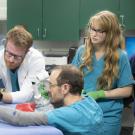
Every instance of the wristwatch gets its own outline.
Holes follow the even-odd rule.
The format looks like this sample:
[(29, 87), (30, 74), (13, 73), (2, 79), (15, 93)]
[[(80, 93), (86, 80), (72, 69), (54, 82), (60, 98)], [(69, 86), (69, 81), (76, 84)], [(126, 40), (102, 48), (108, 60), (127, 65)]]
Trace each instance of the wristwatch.
[(0, 90), (0, 102), (2, 100), (3, 96), (2, 92)]

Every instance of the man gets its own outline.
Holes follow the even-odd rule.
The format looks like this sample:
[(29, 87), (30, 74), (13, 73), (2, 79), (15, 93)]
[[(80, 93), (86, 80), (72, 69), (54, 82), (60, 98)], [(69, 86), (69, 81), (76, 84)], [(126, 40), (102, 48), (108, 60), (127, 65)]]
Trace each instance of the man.
[(62, 65), (54, 68), (50, 76), (48, 81), (49, 87), (48, 87), (50, 98), (51, 103), (55, 106), (59, 107), (51, 111), (45, 112), (23, 112), (12, 109), (12, 110), (5, 107), (0, 107), (0, 118), (12, 124), (17, 125), (24, 125), (22, 126), (31, 125), (49, 125), (54, 126), (58, 128), (62, 131), (63, 131), (64, 135), (103, 135), (103, 114), (101, 109), (95, 101), (91, 97), (87, 97), (85, 98), (81, 97), (81, 94), (83, 86), (83, 77), (80, 71), (76, 67), (69, 65)]
[(40, 52), (33, 48), (32, 47), (33, 42), (32, 35), (21, 26), (16, 26), (8, 32), (6, 36), (6, 40), (4, 49), (0, 52), (0, 61), (1, 59), (0, 66), (0, 77), (5, 87), (6, 91), (7, 92), (2, 92), (2, 101), (8, 103), (20, 103), (32, 100), (33, 96), (32, 81), (37, 75), (43, 73), (44, 77), (48, 77), (48, 73), (45, 70), (45, 63), (44, 58)]
[[(130, 59), (130, 62), (132, 73), (135, 81), (135, 54), (133, 54)], [(135, 99), (134, 99), (133, 106), (133, 110), (134, 116), (135, 118)], [(134, 98), (135, 98), (135, 85), (133, 86), (133, 90)], [(134, 135), (135, 133), (135, 121), (134, 121), (133, 134)], [(131, 131), (132, 131), (132, 130), (131, 129)]]
[[(135, 80), (135, 54), (131, 56), (133, 57), (130, 58), (130, 62), (132, 73)], [(134, 97), (135, 95), (135, 84), (134, 86)]]
[[(134, 124), (134, 116), (133, 112), (134, 106), (134, 91), (135, 85), (133, 85), (133, 91), (132, 95), (128, 98), (124, 99), (124, 105), (125, 105), (122, 116), (122, 125), (121, 134), (119, 135), (135, 135), (133, 134)], [(129, 58), (131, 69), (133, 76), (134, 80), (135, 78), (135, 55), (134, 55)], [(127, 116), (128, 113), (128, 118)]]

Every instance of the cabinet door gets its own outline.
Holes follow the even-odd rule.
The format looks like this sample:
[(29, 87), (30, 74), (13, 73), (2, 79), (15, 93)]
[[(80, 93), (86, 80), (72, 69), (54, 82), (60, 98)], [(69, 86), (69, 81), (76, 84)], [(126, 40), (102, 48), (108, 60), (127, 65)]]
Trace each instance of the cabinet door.
[(135, 0), (120, 0), (120, 20), (123, 25), (124, 25), (126, 30), (131, 30), (135, 29)]
[(8, 30), (16, 25), (24, 25), (28, 31), (30, 31), (32, 34), (34, 39), (41, 39), (42, 37), (42, 31), (41, 33), (42, 27), (42, 0), (7, 0), (7, 26)]
[(85, 27), (87, 24), (90, 17), (96, 13), (102, 10), (109, 10), (117, 14), (119, 13), (119, 0), (80, 0), (80, 20), (79, 18), (80, 26), (79, 24), (80, 28), (81, 29), (85, 28)]
[(62, 41), (71, 41), (78, 40), (79, 38), (79, 0), (43, 0), (43, 37), (45, 40)]

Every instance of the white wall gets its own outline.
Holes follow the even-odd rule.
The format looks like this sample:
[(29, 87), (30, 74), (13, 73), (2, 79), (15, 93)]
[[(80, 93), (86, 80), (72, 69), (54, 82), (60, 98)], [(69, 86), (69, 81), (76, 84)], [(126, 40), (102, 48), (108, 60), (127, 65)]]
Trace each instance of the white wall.
[(0, 0), (0, 20), (6, 20), (7, 18), (7, 0)]
[[(6, 21), (7, 19), (7, 0), (0, 0), (0, 42), (2, 38), (3, 39), (7, 31)], [(1, 41), (0, 43), (1, 45)]]

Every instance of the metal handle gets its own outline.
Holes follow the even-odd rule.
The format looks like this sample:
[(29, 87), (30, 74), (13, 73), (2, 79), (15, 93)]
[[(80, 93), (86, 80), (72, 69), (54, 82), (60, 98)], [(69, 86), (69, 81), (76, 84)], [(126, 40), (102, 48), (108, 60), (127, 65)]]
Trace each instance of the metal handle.
[(44, 28), (43, 33), (43, 38), (46, 38), (46, 34), (47, 30), (48, 29)]
[(40, 29), (38, 27), (37, 32), (37, 36), (40, 37)]
[(125, 15), (124, 17), (124, 15), (120, 15), (121, 21), (121, 26), (124, 27), (125, 27), (124, 22)]

